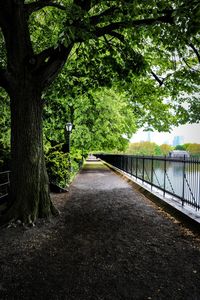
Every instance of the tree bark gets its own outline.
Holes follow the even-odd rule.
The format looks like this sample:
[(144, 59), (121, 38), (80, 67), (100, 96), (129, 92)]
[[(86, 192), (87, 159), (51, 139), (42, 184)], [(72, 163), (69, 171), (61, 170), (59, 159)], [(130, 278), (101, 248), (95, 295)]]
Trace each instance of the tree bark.
[(11, 99), (11, 155), (12, 159), (11, 172), (11, 191), (10, 196), (11, 202), (11, 206), (7, 213), (4, 217), (4, 221), (19, 220), (23, 223), (34, 223), (37, 217), (49, 217), (57, 212), (52, 203), (50, 198), (48, 177), (45, 165), (43, 149), (42, 126), (42, 111), (43, 107), (41, 99), (41, 94), (39, 89), (37, 89), (35, 84), (24, 79), (18, 82), (16, 89), (12, 91), (10, 95)]
[(20, 220), (24, 223), (33, 223), (39, 217), (48, 217), (57, 213), (50, 199), (49, 184), (44, 158), (43, 148), (42, 125), (42, 114), (43, 106), (41, 98), (41, 93), (45, 86), (51, 83), (64, 64), (71, 50), (73, 44), (67, 49), (62, 45), (56, 49), (51, 47), (49, 51), (43, 51), (39, 57), (34, 54), (30, 37), (26, 7), (23, 0), (8, 0), (4, 1), (0, 0), (0, 26), (4, 36), (7, 55), (7, 66), (6, 70), (0, 70), (0, 83), (6, 90), (10, 96), (11, 106), (11, 183), (10, 193), (11, 206), (0, 222), (4, 223), (11, 220)]

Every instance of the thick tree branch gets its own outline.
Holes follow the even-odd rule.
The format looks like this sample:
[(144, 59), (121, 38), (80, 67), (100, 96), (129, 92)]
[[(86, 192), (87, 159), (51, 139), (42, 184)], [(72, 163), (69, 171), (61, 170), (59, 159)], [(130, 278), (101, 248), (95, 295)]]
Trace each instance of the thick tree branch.
[(115, 31), (113, 31), (109, 34), (112, 36), (116, 38), (122, 42), (123, 44), (125, 41), (125, 37), (121, 34)]
[(90, 17), (90, 23), (91, 25), (95, 25), (99, 23), (102, 19), (103, 18), (107, 16), (111, 16), (118, 10), (120, 9), (117, 7), (113, 7), (115, 6), (111, 7), (104, 11), (100, 14), (96, 15)]
[[(113, 17), (114, 14), (119, 12), (123, 13), (123, 10), (116, 6), (112, 6), (101, 13), (97, 15), (91, 16), (90, 19), (90, 24), (92, 25), (96, 25), (100, 22), (101, 22), (104, 17), (109, 17), (107, 16)], [(172, 16), (173, 10), (171, 9), (166, 9), (158, 12), (161, 16), (161, 18), (168, 18)], [(128, 12), (124, 12), (124, 15), (128, 14), (126, 13)], [(149, 10), (148, 13), (150, 13)]]
[(152, 70), (151, 73), (152, 75), (159, 84), (161, 87), (163, 85), (164, 81), (164, 79), (161, 80)]
[(42, 1), (39, 1), (31, 3), (25, 4), (25, 8), (26, 12), (28, 15), (28, 16), (32, 14), (32, 13), (37, 11), (43, 8), (48, 7), (52, 7), (62, 10), (66, 10), (66, 8), (62, 5), (52, 1), (53, 0), (46, 0)]
[(45, 61), (49, 59), (54, 53), (55, 52), (55, 48), (53, 47), (49, 47), (38, 54), (36, 55), (31, 58), (30, 57), (29, 63), (33, 65), (32, 70), (37, 72), (38, 69), (42, 67), (41, 66), (45, 64)]
[(73, 44), (72, 44), (67, 47), (66, 47), (62, 44), (61, 44), (55, 49), (51, 48), (47, 49), (40, 54), (39, 55), (39, 60), (41, 60), (39, 65), (35, 71), (35, 74), (38, 75), (38, 79), (40, 83), (43, 88), (47, 86), (52, 83), (52, 82), (60, 71), (64, 65), (70, 53), (73, 46)]
[(91, 7), (91, 0), (86, 0), (88, 1), (84, 0), (74, 0), (74, 4), (80, 7), (82, 7), (80, 8), (86, 11), (89, 11)]
[(20, 71), (27, 58), (33, 55), (32, 42), (31, 44), (29, 29), (28, 24), (24, 10), (24, 1), (22, 0), (17, 1), (11, 0), (5, 1), (0, 1), (0, 26), (1, 26), (5, 42), (7, 58), (7, 67), (10, 73), (23, 73)]
[(192, 48), (196, 55), (198, 59), (198, 60), (200, 64), (200, 55), (198, 51), (195, 46), (191, 43), (188, 45)]
[(192, 69), (192, 65), (191, 67), (185, 58), (183, 58), (183, 61), (190, 71), (194, 72), (198, 72), (198, 70), (195, 70), (193, 67)]
[(156, 81), (159, 83), (160, 87), (164, 84), (168, 77), (172, 76), (174, 73), (171, 73), (165, 76), (165, 78), (160, 79), (151, 69), (151, 72), (150, 72)]
[(138, 20), (133, 20), (121, 22), (118, 22), (112, 23), (103, 27), (97, 27), (94, 33), (97, 37), (104, 36), (102, 35), (108, 34), (112, 34), (112, 32), (119, 29), (123, 29), (127, 28), (144, 26), (148, 26), (160, 23), (164, 23), (173, 24), (173, 17), (169, 15), (165, 15), (157, 18), (153, 18)]
[(7, 91), (8, 91), (9, 83), (7, 79), (6, 72), (6, 70), (2, 68), (0, 68), (0, 86), (2, 87)]

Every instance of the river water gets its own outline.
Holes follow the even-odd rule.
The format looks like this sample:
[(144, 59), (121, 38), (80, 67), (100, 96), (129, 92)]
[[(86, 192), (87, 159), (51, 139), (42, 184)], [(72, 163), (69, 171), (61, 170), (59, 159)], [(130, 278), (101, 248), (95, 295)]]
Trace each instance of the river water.
[[(152, 160), (145, 159), (143, 164), (142, 160), (138, 160), (137, 167), (137, 176), (142, 179), (144, 174), (145, 181), (151, 182), (158, 187), (163, 188), (170, 193), (182, 198), (190, 204), (196, 206), (200, 205), (200, 163), (196, 162), (192, 162), (186, 161), (186, 162), (154, 160), (152, 164)], [(144, 171), (142, 170), (144, 165)], [(133, 168), (134, 173), (136, 173)]]

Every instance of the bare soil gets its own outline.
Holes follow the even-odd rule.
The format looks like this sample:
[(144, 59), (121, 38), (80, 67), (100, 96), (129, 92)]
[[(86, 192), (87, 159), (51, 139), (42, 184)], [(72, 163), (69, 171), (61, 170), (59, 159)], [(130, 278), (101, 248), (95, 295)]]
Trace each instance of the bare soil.
[(25, 228), (19, 225), (15, 227), (0, 229), (0, 299), (19, 300), (45, 299), (56, 300), (97, 300), (167, 299), (196, 300), (200, 299), (200, 236), (191, 232), (174, 219), (132, 188), (128, 183), (101, 164), (94, 162), (88, 162), (72, 184), (68, 193), (52, 195), (54, 202), (61, 212), (60, 217), (47, 222), (40, 220), (33, 228)]

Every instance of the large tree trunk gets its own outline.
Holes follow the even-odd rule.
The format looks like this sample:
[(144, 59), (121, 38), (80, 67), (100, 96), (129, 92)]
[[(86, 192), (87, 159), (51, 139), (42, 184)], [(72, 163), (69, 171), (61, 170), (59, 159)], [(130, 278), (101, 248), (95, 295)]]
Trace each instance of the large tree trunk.
[(20, 81), (16, 89), (11, 96), (11, 154), (12, 158), (11, 175), (11, 207), (5, 217), (8, 220), (20, 220), (24, 223), (33, 223), (37, 217), (48, 217), (56, 213), (56, 209), (53, 206), (50, 198), (49, 189), (49, 183), (44, 160), (42, 136), (42, 104), (39, 90), (31, 83), (24, 80), (23, 85)]
[(56, 213), (49, 196), (49, 183), (44, 160), (42, 134), (42, 110), (41, 91), (52, 82), (62, 68), (73, 46), (73, 42), (68, 48), (60, 44), (56, 49), (52, 47), (45, 49), (38, 54), (34, 54), (32, 43), (30, 37), (28, 19), (29, 13), (36, 11), (38, 7), (31, 3), (29, 7), (24, 1), (8, 0), (4, 1), (0, 0), (0, 25), (5, 41), (7, 57), (7, 68), (0, 71), (0, 84), (5, 88), (9, 95), (11, 100), (11, 154), (12, 158), (11, 175), (11, 204), (10, 208), (3, 218), (1, 222), (18, 219), (25, 223), (31, 223), (35, 221), (37, 217), (48, 217)]

